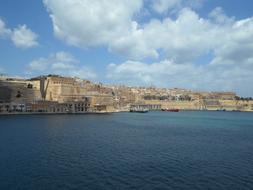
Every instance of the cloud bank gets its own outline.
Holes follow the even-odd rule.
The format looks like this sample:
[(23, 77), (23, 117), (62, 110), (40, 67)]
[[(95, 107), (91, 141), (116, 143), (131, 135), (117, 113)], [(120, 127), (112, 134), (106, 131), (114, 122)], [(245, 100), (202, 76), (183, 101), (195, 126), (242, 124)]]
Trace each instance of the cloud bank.
[[(61, 0), (44, 0), (44, 3), (49, 13), (52, 20), (55, 36), (68, 44), (79, 47), (84, 48), (106, 47), (110, 53), (117, 54), (124, 57), (126, 61), (122, 63), (110, 64), (107, 69), (107, 77), (115, 82), (130, 83), (138, 81), (138, 84), (146, 84), (187, 87), (191, 88), (213, 90), (235, 90), (241, 94), (248, 95), (253, 95), (253, 89), (250, 85), (253, 80), (250, 73), (253, 69), (253, 17), (238, 20), (234, 17), (228, 17), (221, 7), (217, 7), (205, 18), (200, 16), (194, 8), (199, 7), (205, 2), (201, 0), (134, 0), (122, 1), (114, 0), (110, 1), (100, 0), (95, 0), (91, 1), (85, 0), (59, 1)], [(150, 15), (153, 18), (140, 22), (135, 17), (144, 9), (148, 9), (149, 12), (155, 12), (163, 16), (157, 17)], [(169, 12), (173, 12), (174, 16), (170, 16)]]
[(175, 87), (191, 89), (198, 90), (217, 91), (215, 90), (224, 91), (234, 91), (246, 96), (251, 96), (252, 83), (253, 79), (252, 72), (252, 66), (247, 67), (241, 66), (228, 67), (224, 65), (214, 66), (216, 65), (205, 65), (183, 64), (177, 64), (169, 60), (165, 60), (160, 62), (156, 62), (151, 64), (135, 61), (127, 61), (123, 63), (119, 64), (110, 64), (107, 69), (107, 76), (113, 83), (124, 84), (126, 83), (130, 85), (139, 86), (146, 86), (169, 87), (173, 88)]
[(80, 65), (80, 62), (73, 57), (70, 53), (61, 51), (61, 52), (54, 53), (47, 57), (46, 58), (42, 57), (38, 59), (34, 60), (29, 63), (28, 70), (28, 75), (39, 75), (44, 74), (46, 75), (50, 73), (51, 74), (56, 74), (65, 76), (78, 77), (86, 79), (96, 79), (97, 77), (96, 73), (91, 69), (87, 67)]

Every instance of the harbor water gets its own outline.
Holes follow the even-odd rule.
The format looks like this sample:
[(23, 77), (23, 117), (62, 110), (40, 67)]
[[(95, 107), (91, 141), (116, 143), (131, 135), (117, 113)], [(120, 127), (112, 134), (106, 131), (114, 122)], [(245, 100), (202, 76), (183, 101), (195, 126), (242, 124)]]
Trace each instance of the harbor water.
[(39, 190), (62, 189), (95, 189), (141, 189), (145, 190), (162, 189), (213, 190), (217, 189), (242, 190), (253, 190), (253, 113), (206, 111), (183, 111), (178, 113), (168, 112), (126, 113), (102, 114), (72, 115), (20, 115), (0, 116), (0, 189), (25, 190), (34, 189)]

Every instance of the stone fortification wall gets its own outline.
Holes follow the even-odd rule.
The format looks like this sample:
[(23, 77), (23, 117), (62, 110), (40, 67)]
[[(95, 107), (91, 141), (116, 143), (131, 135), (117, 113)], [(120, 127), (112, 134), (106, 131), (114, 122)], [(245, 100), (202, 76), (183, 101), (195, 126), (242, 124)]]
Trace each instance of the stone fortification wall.
[(161, 109), (170, 108), (174, 108), (184, 110), (226, 110), (231, 111), (235, 110), (248, 111), (253, 111), (253, 101), (245, 101), (236, 99), (236, 94), (232, 92), (194, 92), (183, 89), (175, 89), (155, 88), (116, 86), (104, 86), (101, 84), (96, 84), (89, 81), (75, 78), (56, 76), (58, 75), (50, 75), (34, 78), (29, 80), (8, 78), (4, 78), (0, 79), (0, 103), (11, 102), (23, 104), (24, 103), (34, 102), (42, 100), (47, 101), (52, 101), (60, 103), (71, 102), (85, 102), (87, 97), (91, 98), (91, 107), (98, 110), (109, 109), (126, 110), (133, 104), (161, 105)]
[(217, 110), (236, 111), (253, 111), (253, 101), (231, 100), (217, 100), (189, 101), (165, 101), (153, 100), (152, 100), (145, 101), (145, 104), (161, 104), (161, 105), (163, 109), (168, 108), (174, 108), (184, 110)]
[(244, 111), (253, 111), (253, 103), (252, 99), (251, 101), (233, 100), (219, 100), (220, 103), (222, 107), (223, 108), (229, 111), (235, 110)]
[(46, 101), (55, 101), (61, 103), (72, 101), (84, 101), (87, 97), (91, 99), (91, 103), (90, 105), (91, 109), (96, 109), (94, 108), (99, 105), (101, 110), (104, 105), (103, 110), (107, 111), (113, 109), (115, 101), (114, 100), (113, 93), (112, 89), (104, 87), (100, 84), (95, 84), (88, 81), (82, 80), (76, 80), (75, 78), (57, 77), (53, 77), (55, 76), (51, 77), (46, 77), (41, 79), (42, 87), (42, 92), (43, 96)]
[(0, 101), (3, 102), (22, 102), (22, 103), (26, 102), (30, 102), (37, 101), (42, 99), (39, 87), (37, 82), (33, 83), (32, 81), (10, 81), (4, 80), (6, 81), (0, 81)]
[(202, 104), (197, 101), (167, 101), (151, 100), (147, 100), (146, 99), (145, 104), (161, 104), (161, 108), (163, 109), (170, 108), (168, 109), (173, 109), (190, 110), (198, 110), (202, 109)]
[(103, 110), (106, 111), (115, 111), (116, 106), (115, 104), (114, 97), (111, 95), (101, 94), (99, 95), (95, 95), (90, 97), (91, 101), (90, 106), (92, 111), (93, 110), (98, 110), (98, 107), (103, 107)]
[(69, 101), (83, 101), (87, 93), (86, 85), (83, 81), (83, 83), (77, 81), (73, 78), (57, 77), (46, 77), (42, 79), (41, 80), (41, 87), (42, 85), (41, 91), (44, 99), (48, 101), (66, 102)]

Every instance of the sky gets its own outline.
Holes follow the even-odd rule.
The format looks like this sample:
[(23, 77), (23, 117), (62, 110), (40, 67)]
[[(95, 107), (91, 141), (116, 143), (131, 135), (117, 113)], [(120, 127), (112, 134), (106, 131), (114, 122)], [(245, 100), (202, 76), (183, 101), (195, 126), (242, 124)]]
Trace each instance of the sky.
[(247, 0), (109, 0), (28, 0), (9, 0), (0, 2), (0, 73), (9, 75), (29, 78), (40, 75), (51, 74), (57, 74), (65, 76), (74, 76), (108, 84), (115, 84), (135, 86), (151, 86), (173, 88), (183, 88), (201, 91), (233, 91), (242, 96), (253, 96), (253, 0)]

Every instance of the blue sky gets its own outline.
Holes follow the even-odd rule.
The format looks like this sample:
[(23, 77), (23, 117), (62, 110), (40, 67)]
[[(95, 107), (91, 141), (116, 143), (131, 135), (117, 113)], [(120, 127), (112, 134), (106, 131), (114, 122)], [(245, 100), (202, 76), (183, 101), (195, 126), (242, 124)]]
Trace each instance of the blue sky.
[(148, 86), (153, 85), (160, 87), (178, 87), (198, 90), (219, 91), (236, 91), (239, 95), (248, 96), (253, 96), (253, 79), (252, 75), (253, 67), (253, 2), (249, 0), (157, 0), (114, 0), (110, 1), (98, 0), (75, 0), (71, 1), (51, 0), (24, 0), (20, 1), (14, 0), (0, 1), (0, 72), (13, 76), (31, 77), (36, 75), (53, 73), (68, 76), (76, 76), (106, 83)]

